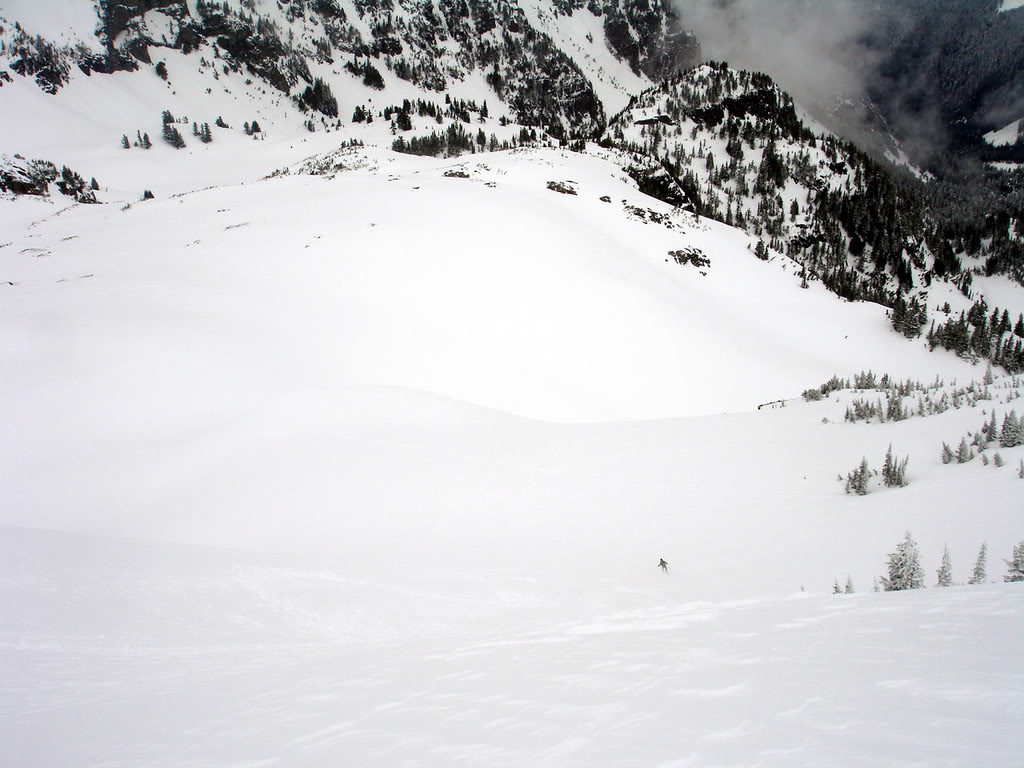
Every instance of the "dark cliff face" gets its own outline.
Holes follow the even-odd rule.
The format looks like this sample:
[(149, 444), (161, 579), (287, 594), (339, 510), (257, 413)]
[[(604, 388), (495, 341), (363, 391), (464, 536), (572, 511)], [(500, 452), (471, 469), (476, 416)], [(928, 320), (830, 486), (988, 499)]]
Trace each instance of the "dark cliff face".
[(185, 0), (99, 0), (100, 21), (97, 35), (107, 46), (109, 52), (114, 53), (115, 43), (124, 32), (129, 32), (129, 38), (123, 47), (138, 59), (147, 63), (151, 61), (148, 48), (153, 42), (138, 34), (131, 34), (136, 23), (147, 11), (158, 10), (182, 23), (190, 16)]

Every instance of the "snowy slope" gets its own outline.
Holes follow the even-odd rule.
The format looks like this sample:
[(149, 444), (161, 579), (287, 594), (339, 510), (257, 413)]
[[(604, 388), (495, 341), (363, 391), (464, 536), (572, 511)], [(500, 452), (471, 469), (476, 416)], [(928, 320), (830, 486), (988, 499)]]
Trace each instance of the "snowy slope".
[[(835, 562), (870, 579), (879, 544), (912, 527), (932, 547), (958, 540), (965, 560), (979, 540), (1014, 541), (1017, 449), (1007, 449), (1004, 469), (940, 466), (940, 445), (980, 426), (987, 403), (918, 420), (881, 425), (842, 424), (846, 400), (757, 412), (756, 406), (862, 370), (962, 386), (982, 373), (957, 358), (899, 338), (878, 305), (840, 302), (818, 285), (802, 290), (791, 262), (753, 258), (750, 237), (643, 197), (604, 157), (549, 150), (496, 153), (463, 162), (418, 159), (370, 148), (334, 154), (328, 176), (290, 175), (131, 206), (79, 206), (66, 211), (32, 199), (4, 207), (11, 239), (2, 254), (3, 431), (20, 437), (0, 448), (8, 500), (2, 522), (224, 545), (325, 549), (393, 558), (559, 562), (567, 553), (632, 570), (667, 543), (688, 560), (718, 562), (738, 530), (748, 530), (733, 557), (759, 563), (762, 589), (777, 590), (832, 577)], [(834, 480), (866, 455), (877, 469), (888, 442), (911, 454), (916, 482), (893, 500), (891, 490), (853, 501)], [(714, 587), (734, 596), (752, 588), (746, 570)], [(758, 543), (777, 529), (799, 538), (757, 555)], [(1001, 419), (1020, 384), (1004, 376), (997, 404)], [(711, 260), (709, 265), (677, 264), (668, 252), (689, 249)], [(777, 553), (799, 550), (806, 575)], [(982, 498), (990, 500), (968, 521), (960, 510)], [(39, 209), (34, 223), (25, 224), (24, 207)], [(551, 191), (551, 180), (577, 192)]]
[(1019, 127), (1024, 118), (1011, 122), (1002, 128), (988, 132), (984, 136), (985, 141), (994, 146), (1001, 146), (1013, 144), (1017, 140), (1019, 132)]
[[(256, 0), (262, 18), (287, 30), (340, 102), (337, 121), (308, 113), (246, 69), (231, 70), (206, 47), (190, 54), (152, 45), (168, 73), (72, 74), (55, 97), (20, 75), (0, 88), (0, 152), (48, 159), (98, 179), (100, 205), (77, 205), (65, 196), (0, 198), (0, 567), (0, 753), (11, 766), (634, 765), (1014, 765), (1020, 753), (1022, 596), (1016, 585), (964, 587), (907, 595), (868, 594), (905, 530), (919, 541), (929, 586), (947, 544), (958, 584), (966, 581), (981, 541), (989, 542), (989, 580), (999, 580), (1013, 544), (1023, 538), (1024, 447), (985, 446), (980, 426), (1024, 408), (1024, 380), (999, 374), (984, 385), (984, 367), (895, 335), (883, 306), (842, 301), (779, 252), (757, 260), (754, 237), (642, 195), (624, 170), (632, 158), (591, 145), (581, 154), (544, 145), (440, 159), (397, 154), (384, 108), (407, 99), (445, 100), (381, 67), (384, 89), (368, 90), (336, 49), (333, 61), (311, 53), (324, 30), (311, 14), (288, 20), (299, 4)], [(609, 110), (647, 83), (609, 53), (603, 23), (585, 7), (553, 15), (540, 1), (522, 0), (527, 20), (573, 56)], [(504, 142), (521, 135), (479, 68), (462, 67), (459, 46), (447, 39), (438, 66), (449, 68), (448, 96), (490, 105), (466, 129)], [(800, 393), (866, 369), (921, 383), (902, 399), (908, 418), (845, 422), (844, 412), (874, 402), (888, 412), (893, 391), (840, 389), (808, 403)], [(83, 3), (0, 0), (1, 12), (64, 44), (95, 23)], [(845, 494), (843, 479), (864, 457), (877, 473), (888, 446), (909, 460), (909, 487), (885, 488), (874, 474), (866, 497)], [(1006, 277), (976, 275), (973, 292), (1003, 307), (1022, 308), (1021, 288)], [(670, 138), (687, 152), (724, 151), (725, 140), (685, 129)], [(815, 148), (822, 182), (838, 190), (855, 177)], [(971, 305), (954, 284), (934, 281), (928, 307)], [(162, 110), (172, 111), (189, 146), (177, 151), (159, 140)], [(412, 137), (462, 121), (412, 114)], [(639, 107), (621, 130), (638, 144), (651, 138)], [(221, 116), (228, 124), (202, 145), (188, 129)], [(964, 439), (972, 460), (943, 465), (940, 450)], [(778, 190), (782, 217), (795, 199), (806, 212), (804, 192), (791, 183)], [(860, 594), (825, 598), (833, 580), (850, 576)], [(346, 1), (350, 20), (369, 41), (372, 23)], [(120, 147), (138, 131), (150, 134), (154, 148)], [(151, 37), (170, 22), (154, 11), (144, 21)], [(394, 23), (408, 23), (413, 3), (397, 3)], [(357, 104), (375, 116), (370, 124), (350, 120)]]
[(564, 568), (557, 583), (512, 577), (490, 568), (467, 574), (442, 567), (412, 573), (387, 563), (360, 569), (347, 562), (299, 562), (214, 550), (158, 546), (4, 529), (0, 541), (5, 577), (0, 586), (6, 617), (0, 633), (0, 739), (8, 765), (101, 765), (111, 768), (174, 766), (472, 765), (659, 766), (730, 764), (776, 766), (981, 765), (1004, 768), (1019, 764), (1024, 687), (1020, 635), (1024, 597), (1021, 585), (965, 587), (900, 594), (796, 595), (763, 600), (711, 601), (689, 596), (684, 579), (656, 574), (626, 590), (609, 575), (585, 586), (574, 568)]
[(615, 114), (626, 106), (630, 96), (650, 86), (651, 82), (647, 77), (634, 73), (626, 62), (619, 59), (613, 54), (607, 41), (602, 16), (595, 15), (587, 8), (574, 9), (570, 14), (556, 14), (552, 12), (551, 3), (544, 0), (524, 0), (520, 4), (532, 24), (549, 35), (588, 75), (607, 113)]

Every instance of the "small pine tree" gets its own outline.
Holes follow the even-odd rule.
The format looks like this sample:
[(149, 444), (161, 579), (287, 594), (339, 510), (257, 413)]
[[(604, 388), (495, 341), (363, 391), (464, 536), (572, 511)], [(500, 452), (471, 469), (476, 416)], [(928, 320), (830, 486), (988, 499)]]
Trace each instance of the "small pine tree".
[(892, 452), (892, 446), (890, 442), (884, 461), (882, 471), (883, 484), (889, 488), (892, 484), (892, 480), (895, 470), (895, 464)]
[(211, 130), (209, 124), (204, 122), (201, 127), (200, 132), (200, 140), (204, 143), (211, 143), (213, 139)]
[(941, 455), (941, 459), (943, 464), (949, 464), (953, 462), (955, 456), (952, 450), (949, 445), (944, 442), (943, 441), (943, 445)]
[(959, 446), (956, 457), (958, 463), (966, 463), (973, 459), (973, 453), (965, 437), (963, 437)]
[(222, 128), (229, 128), (228, 124), (223, 120), (219, 115), (215, 121), (215, 126)]
[(896, 551), (890, 554), (888, 558), (888, 576), (882, 580), (886, 591), (897, 591), (924, 588), (924, 571), (920, 564), (920, 557), (917, 544), (913, 539), (911, 533), (907, 531), (904, 539), (897, 547)]
[(130, 147), (130, 143), (127, 137), (127, 135), (123, 135), (122, 137), (121, 144), (124, 149), (129, 149)]
[(986, 583), (987, 577), (987, 543), (983, 542), (979, 551), (971, 578), (968, 580), (968, 584), (974, 585)]
[(845, 594), (854, 594), (855, 590), (853, 581), (851, 575), (848, 575), (845, 586), (844, 590)]
[(908, 484), (906, 478), (906, 471), (909, 461), (909, 457), (899, 460), (895, 460), (893, 456), (891, 443), (885, 456), (882, 474), (883, 482), (886, 487), (904, 487)]
[(170, 123), (165, 123), (162, 133), (162, 136), (165, 142), (177, 149), (185, 148), (185, 141), (176, 127)]
[(90, 189), (97, 191), (101, 188), (98, 182), (95, 177), (92, 177), (90, 181)]
[(147, 150), (151, 148), (152, 144), (147, 132), (142, 135), (142, 146)]
[(1018, 476), (1020, 479), (1024, 479), (1024, 459), (1021, 459), (1018, 470)]
[(853, 493), (860, 495), (866, 495), (868, 492), (868, 482), (870, 475), (869, 467), (866, 458), (862, 458), (862, 461), (858, 467), (847, 475), (845, 490), (846, 494)]
[(948, 545), (944, 547), (940, 568), (937, 571), (937, 586), (942, 587), (947, 587), (952, 585), (952, 569), (950, 553), (949, 554)]
[(1024, 437), (1022, 437), (1022, 428), (1014, 409), (1004, 418), (1000, 434), (1000, 446), (1005, 448), (1018, 446), (1024, 443)]
[(996, 452), (993, 457), (993, 462), (996, 468), (1000, 468), (1004, 466), (1005, 462), (1000, 453)]
[(1020, 582), (1024, 581), (1024, 539), (1016, 545), (1013, 551), (1012, 559), (1003, 561), (1008, 565), (1008, 571), (1006, 576), (1004, 576), (1004, 582)]

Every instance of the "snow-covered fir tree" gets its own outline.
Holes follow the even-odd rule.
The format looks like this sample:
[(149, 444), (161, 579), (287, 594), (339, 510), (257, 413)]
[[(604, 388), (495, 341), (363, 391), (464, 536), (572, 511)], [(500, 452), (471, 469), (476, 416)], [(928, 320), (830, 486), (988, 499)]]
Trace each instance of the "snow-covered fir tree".
[(920, 563), (920, 557), (918, 547), (911, 534), (908, 530), (904, 539), (888, 557), (888, 575), (882, 579), (883, 586), (886, 591), (898, 591), (923, 588), (925, 575)]
[(1024, 443), (1024, 437), (1022, 427), (1015, 410), (1011, 410), (1004, 419), (1000, 433), (1000, 447), (1015, 447)]
[(865, 457), (855, 470), (849, 473), (846, 478), (845, 491), (847, 494), (854, 493), (858, 495), (866, 495), (868, 492), (868, 483), (870, 476), (870, 472), (868, 463)]
[(950, 553), (947, 544), (944, 548), (940, 567), (937, 571), (937, 582), (936, 586), (947, 587), (952, 585), (952, 569)]
[(1014, 547), (1012, 559), (1003, 561), (1007, 564), (1008, 569), (1007, 573), (1003, 578), (1004, 582), (1020, 582), (1024, 581), (1024, 539)]
[(967, 582), (973, 585), (986, 583), (987, 579), (987, 543), (983, 542), (979, 551), (971, 578)]

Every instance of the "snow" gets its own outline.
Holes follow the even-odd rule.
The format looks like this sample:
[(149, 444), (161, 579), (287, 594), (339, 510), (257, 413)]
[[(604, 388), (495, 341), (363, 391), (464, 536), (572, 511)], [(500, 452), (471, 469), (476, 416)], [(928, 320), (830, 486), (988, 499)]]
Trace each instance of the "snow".
[[(151, 72), (86, 77), (78, 71), (55, 98), (20, 77), (0, 91), (0, 110), (34, 119), (0, 120), (0, 150), (65, 163), (100, 182), (100, 206), (79, 206), (64, 197), (0, 199), (0, 505), (0, 748), (10, 766), (515, 765), (1016, 765), (1023, 745), (1018, 724), (1023, 707), (1020, 585), (988, 585), (875, 596), (868, 589), (907, 529), (919, 543), (929, 585), (947, 543), (959, 584), (987, 540), (993, 580), (1024, 532), (1020, 515), (1022, 447), (998, 449), (1006, 464), (941, 465), (940, 448), (1021, 406), (1024, 381), (998, 374), (985, 399), (899, 422), (844, 424), (851, 401), (885, 395), (845, 390), (806, 404), (802, 390), (864, 370), (944, 383), (935, 398), (981, 380), (982, 368), (894, 335), (882, 306), (842, 302), (815, 283), (801, 291), (799, 267), (779, 254), (761, 263), (748, 236), (642, 196), (607, 152), (542, 148), (434, 160), (391, 153), (389, 123), (348, 124), (356, 103), (382, 107), (423, 94), (386, 73), (387, 89), (370, 97), (354, 77), (320, 64), (342, 106), (341, 130), (305, 132), (302, 115), (282, 96), (167, 49), (168, 84)], [(607, 52), (600, 24), (586, 9), (555, 20), (526, 3), (544, 29), (608, 75), (597, 90), (609, 109), (638, 83)], [(910, 486), (848, 497), (838, 479), (865, 458), (877, 469), (888, 446), (910, 458)], [(158, 140), (161, 110), (201, 122), (227, 121), (212, 143), (175, 151)], [(33, 3), (4, 3), (5, 12), (51, 34), (95, 24)], [(975, 293), (1018, 314), (1021, 288), (1002, 277), (975, 276)], [(487, 85), (477, 73), (452, 87), (453, 98), (486, 99)], [(934, 283), (928, 303), (969, 304), (952, 286)], [(711, 266), (676, 265), (669, 251), (700, 248)], [(495, 100), (484, 132), (514, 136)], [(119, 138), (148, 131), (154, 149), (120, 149)], [(850, 574), (858, 595), (823, 595)], [(265, 129), (258, 141), (239, 130), (255, 117)]]
[(298, 562), (231, 552), (5, 529), (1, 536), (5, 621), (0, 633), (0, 742), (11, 765), (197, 766), (450, 765), (666, 766), (740, 764), (865, 766), (908, 764), (1013, 766), (1024, 745), (1018, 725), (1024, 701), (1020, 636), (1024, 599), (1021, 585), (961, 587), (906, 593), (829, 596), (807, 593), (738, 601), (696, 600), (675, 571), (664, 577), (650, 562), (649, 576), (625, 590), (612, 575), (586, 584), (572, 567), (531, 580), (492, 571), (462, 572), (439, 565), (428, 572), (406, 570), (400, 563)]
[(998, 11), (1001, 12), (1007, 12), (1024, 7), (1024, 0), (1000, 0)]
[(575, 10), (569, 15), (562, 14), (556, 15), (551, 12), (550, 4), (541, 0), (524, 0), (520, 4), (531, 24), (551, 36), (557, 45), (589, 76), (595, 90), (607, 114), (613, 115), (625, 108), (631, 96), (653, 85), (647, 77), (633, 73), (627, 62), (619, 60), (611, 51), (605, 35), (603, 17), (597, 16), (585, 7)]
[(102, 47), (92, 33), (99, 25), (99, 18), (95, 3), (86, 1), (64, 0), (3, 0), (0, 15), (11, 23), (17, 22), (32, 36), (39, 35), (51, 42), (58, 44), (73, 44), (84, 42), (93, 50), (102, 50)]
[[(1018, 135), (1019, 127), (1024, 118), (1013, 121), (1000, 129), (988, 132), (984, 136), (985, 141), (994, 146), (999, 146), (1010, 145), (1016, 142)], [(1024, 7), (1024, 0), (1019, 4)]]
[(990, 167), (1000, 171), (1009, 172), (1013, 172), (1020, 168), (1022, 164), (1010, 162), (992, 162), (988, 163)]
[[(437, 161), (367, 147), (336, 156), (355, 169), (321, 177), (291, 175), (132, 205), (78, 206), (25, 223), (24, 207), (53, 213), (54, 206), (27, 199), (4, 205), (3, 268), (1, 429), (20, 438), (0, 446), (6, 504), (1, 523), (149, 539), (458, 563), (504, 560), (521, 569), (573, 559), (630, 574), (663, 547), (670, 562), (683, 560), (694, 597), (743, 596), (752, 588), (747, 568), (757, 563), (757, 589), (772, 593), (830, 581), (837, 562), (863, 584), (877, 573), (880, 546), (911, 528), (928, 552), (949, 541), (961, 562), (980, 541), (1017, 541), (1019, 523), (1011, 512), (1020, 448), (1003, 451), (1008, 467), (941, 466), (939, 448), (982, 423), (985, 404), (896, 425), (843, 425), (848, 392), (809, 406), (794, 397), (831, 377), (868, 369), (928, 381), (981, 379), (981, 369), (893, 334), (881, 306), (840, 302), (817, 285), (803, 291), (789, 261), (753, 258), (750, 237), (643, 197), (603, 156), (535, 149)], [(911, 458), (912, 486), (852, 500), (835, 480), (866, 456), (876, 469), (889, 442)], [(675, 264), (668, 250), (699, 246), (712, 262), (705, 270)], [(1004, 415), (1020, 385), (1003, 378), (993, 405)], [(667, 215), (673, 227), (640, 220), (621, 202)], [(572, 182), (577, 196), (550, 191), (548, 180)], [(756, 411), (757, 404), (790, 397), (785, 409)]]

